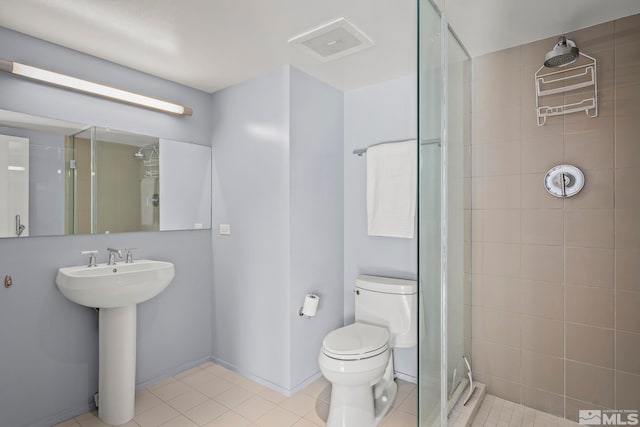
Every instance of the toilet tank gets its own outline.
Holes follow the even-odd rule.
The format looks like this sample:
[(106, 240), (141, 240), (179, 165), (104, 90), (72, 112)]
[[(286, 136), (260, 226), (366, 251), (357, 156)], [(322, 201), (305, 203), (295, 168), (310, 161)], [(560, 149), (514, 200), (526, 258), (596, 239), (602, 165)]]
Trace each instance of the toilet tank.
[(385, 327), (389, 330), (391, 338), (390, 344), (392, 347), (403, 348), (414, 347), (417, 343), (417, 281), (394, 278), (365, 275), (359, 275), (356, 281), (355, 298), (355, 321)]

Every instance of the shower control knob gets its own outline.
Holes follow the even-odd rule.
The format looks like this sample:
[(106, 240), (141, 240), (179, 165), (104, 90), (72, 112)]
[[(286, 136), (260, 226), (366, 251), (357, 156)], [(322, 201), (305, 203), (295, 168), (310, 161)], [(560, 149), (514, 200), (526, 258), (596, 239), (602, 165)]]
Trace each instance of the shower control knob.
[(548, 193), (555, 197), (562, 198), (570, 197), (581, 191), (585, 183), (585, 177), (581, 170), (573, 165), (564, 164), (562, 165), (558, 165), (550, 169), (544, 177), (544, 186)]

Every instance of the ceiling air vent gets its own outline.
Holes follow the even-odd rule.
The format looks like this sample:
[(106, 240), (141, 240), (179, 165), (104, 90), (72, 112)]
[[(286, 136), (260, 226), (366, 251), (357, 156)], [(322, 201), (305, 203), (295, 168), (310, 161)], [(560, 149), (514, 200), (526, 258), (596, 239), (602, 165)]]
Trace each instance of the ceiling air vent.
[(287, 41), (299, 47), (313, 55), (322, 62), (328, 62), (366, 49), (374, 45), (373, 41), (345, 18), (342, 17), (295, 36)]

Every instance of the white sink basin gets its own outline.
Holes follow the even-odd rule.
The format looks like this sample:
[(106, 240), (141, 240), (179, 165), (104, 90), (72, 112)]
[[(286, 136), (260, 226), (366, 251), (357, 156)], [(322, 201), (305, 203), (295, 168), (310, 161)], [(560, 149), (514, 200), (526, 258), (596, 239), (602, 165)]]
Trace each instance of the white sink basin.
[(168, 262), (149, 260), (137, 260), (131, 264), (122, 263), (114, 265), (99, 264), (95, 267), (80, 266), (61, 268), (57, 272), (56, 282), (61, 293), (70, 300), (83, 306), (102, 308), (112, 308), (133, 305), (146, 301), (156, 296), (168, 286), (175, 274), (174, 265)]
[(137, 260), (133, 263), (122, 263), (114, 265), (100, 264), (94, 267), (81, 266), (61, 268), (57, 272), (56, 282), (61, 293), (70, 300), (80, 305), (99, 308), (99, 391), (96, 397), (99, 419), (110, 425), (124, 425), (133, 418), (135, 411), (136, 332), (137, 305), (156, 296), (168, 286), (175, 274), (174, 265), (169, 262), (146, 260)]

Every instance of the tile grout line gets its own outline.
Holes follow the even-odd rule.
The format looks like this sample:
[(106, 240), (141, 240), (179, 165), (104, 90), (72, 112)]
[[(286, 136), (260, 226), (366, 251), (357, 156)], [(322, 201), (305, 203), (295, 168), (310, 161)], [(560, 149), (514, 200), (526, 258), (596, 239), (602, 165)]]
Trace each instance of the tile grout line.
[[(523, 296), (523, 291), (522, 250), (523, 217), (522, 212), (523, 207), (522, 198), (522, 154), (523, 146), (522, 142), (523, 138), (522, 131), (523, 122), (522, 113), (523, 95), (521, 89), (520, 94), (519, 103), (521, 107), (519, 114), (520, 121), (519, 125), (520, 166), (519, 170), (520, 176), (519, 221), (520, 225), (519, 234), (520, 256), (520, 272), (519, 276), (520, 296), (520, 332), (520, 347), (519, 351), (520, 365), (520, 397), (519, 402), (524, 405), (524, 383), (523, 354), (522, 350), (523, 344), (523, 321), (524, 323), (523, 310), (524, 305)], [(524, 47), (520, 46), (519, 49), (520, 87), (523, 87), (523, 80), (524, 68), (522, 51)]]
[(616, 19), (613, 23), (613, 102), (613, 164), (613, 242), (613, 318), (613, 407), (618, 410), (617, 393), (617, 303), (617, 274), (616, 263), (617, 259), (616, 242), (616, 197), (616, 160), (617, 138), (616, 130), (617, 116), (617, 102), (616, 79), (616, 60), (617, 56), (616, 47)]
[[(562, 297), (562, 317), (563, 339), (563, 348), (562, 350), (563, 356), (563, 418), (567, 420), (567, 360), (566, 317), (566, 294), (566, 256), (567, 246), (566, 231), (565, 198), (562, 201), (562, 218), (563, 266)], [(566, 132), (564, 116), (562, 116), (563, 123), (562, 142), (563, 164), (566, 160), (565, 134)]]

